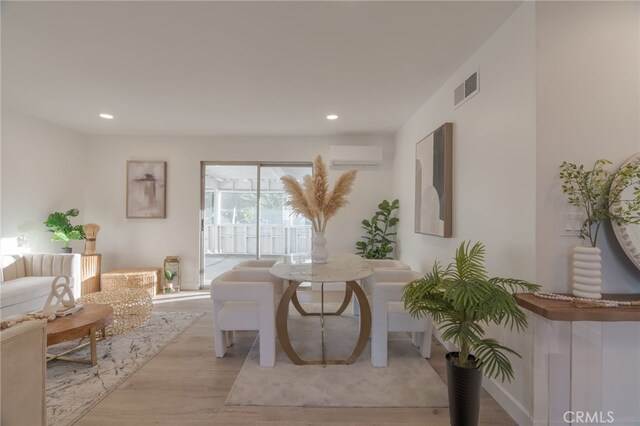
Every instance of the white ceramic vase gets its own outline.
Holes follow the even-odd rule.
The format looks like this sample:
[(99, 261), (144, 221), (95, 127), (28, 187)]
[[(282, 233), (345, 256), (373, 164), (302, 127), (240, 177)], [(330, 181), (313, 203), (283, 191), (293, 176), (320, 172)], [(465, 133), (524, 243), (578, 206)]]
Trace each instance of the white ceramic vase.
[(328, 251), (325, 246), (327, 242), (323, 231), (314, 231), (313, 236), (313, 246), (311, 254), (312, 259), (312, 263), (326, 263), (328, 256)]
[(599, 248), (588, 246), (575, 246), (573, 254), (573, 295), (577, 297), (596, 299), (601, 299), (601, 252)]

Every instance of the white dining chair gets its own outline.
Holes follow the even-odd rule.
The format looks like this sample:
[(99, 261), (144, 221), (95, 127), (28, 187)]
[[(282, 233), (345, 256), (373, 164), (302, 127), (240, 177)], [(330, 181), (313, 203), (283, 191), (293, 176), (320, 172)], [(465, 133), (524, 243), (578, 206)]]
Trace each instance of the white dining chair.
[[(262, 269), (269, 270), (273, 267), (277, 260), (277, 259), (254, 259), (242, 261), (237, 264), (232, 268), (233, 270), (256, 269)], [(289, 284), (289, 280), (283, 280), (283, 288), (286, 288)]]
[[(397, 260), (387, 259), (366, 259), (365, 261), (373, 268), (374, 274), (377, 272), (390, 270), (391, 271), (399, 270), (410, 271), (411, 269), (409, 265), (403, 262)], [(369, 295), (372, 294), (371, 289), (371, 283), (374, 279), (373, 276), (362, 279), (362, 286), (365, 293)]]
[(388, 362), (388, 332), (412, 332), (412, 343), (419, 348), (420, 355), (424, 358), (429, 358), (431, 353), (431, 345), (432, 323), (431, 317), (416, 318), (410, 315), (404, 308), (404, 303), (402, 299), (402, 288), (409, 282), (420, 278), (424, 275), (410, 270), (383, 270), (374, 273), (369, 281), (372, 304), (371, 361), (373, 367), (386, 367)]
[(270, 269), (275, 263), (277, 259), (262, 259), (258, 260), (254, 259), (252, 260), (248, 260), (242, 261), (237, 264), (233, 267), (234, 270), (245, 269), (256, 269), (254, 268)]
[(213, 279), (211, 285), (211, 298), (213, 302), (215, 349), (216, 357), (220, 358), (224, 357), (227, 348), (233, 344), (233, 332), (237, 330), (259, 330), (260, 366), (271, 367), (275, 366), (276, 347), (275, 311), (282, 293), (282, 280), (271, 275), (268, 269), (258, 268), (253, 269), (233, 270), (224, 273)]
[[(367, 264), (372, 268), (374, 272), (386, 270), (410, 270), (410, 266), (400, 261), (391, 259), (364, 259)], [(371, 277), (368, 277), (361, 280), (360, 284), (366, 294), (371, 296), (370, 283)], [(358, 316), (360, 313), (360, 308), (357, 299), (353, 299), (352, 310), (354, 316)]]

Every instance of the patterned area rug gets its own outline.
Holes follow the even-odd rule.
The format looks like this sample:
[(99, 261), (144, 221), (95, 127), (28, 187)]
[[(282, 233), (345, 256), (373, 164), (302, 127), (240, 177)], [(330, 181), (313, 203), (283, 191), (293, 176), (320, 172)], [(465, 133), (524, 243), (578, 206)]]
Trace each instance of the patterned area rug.
[[(147, 325), (122, 335), (112, 337), (98, 342), (97, 346), (98, 356), (98, 364), (94, 367), (83, 364), (55, 360), (49, 363), (47, 369), (47, 424), (53, 426), (64, 426), (71, 425), (124, 381), (150, 360), (205, 313), (173, 312), (153, 312)], [(49, 352), (58, 353), (69, 347), (74, 346), (74, 341), (49, 347)], [(70, 354), (75, 357), (89, 358), (89, 346)]]
[[(373, 368), (370, 362), (370, 341), (356, 363), (349, 365), (330, 365), (325, 367), (317, 365), (296, 366), (292, 363), (278, 345), (276, 367), (259, 367), (259, 339), (255, 342), (225, 402), (226, 405), (287, 406), (348, 407), (448, 407), (447, 387), (428, 362), (421, 358), (417, 348), (413, 346), (408, 333), (390, 333), (388, 368)], [(325, 337), (328, 358), (346, 358), (355, 346), (359, 329), (358, 318), (344, 314), (339, 317), (325, 317)], [(316, 359), (321, 357), (320, 321), (318, 317), (299, 317), (291, 307), (289, 322), (289, 333), (293, 347), (303, 359)]]

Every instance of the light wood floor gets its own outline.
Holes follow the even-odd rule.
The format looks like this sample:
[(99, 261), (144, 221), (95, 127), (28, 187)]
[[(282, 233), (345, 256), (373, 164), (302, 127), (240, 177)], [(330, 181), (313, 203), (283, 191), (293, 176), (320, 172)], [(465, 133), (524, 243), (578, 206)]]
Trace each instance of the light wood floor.
[[(241, 367), (255, 337), (256, 332), (238, 332), (235, 344), (222, 359), (215, 359), (213, 344), (212, 306), (208, 292), (183, 292), (176, 295), (161, 296), (153, 302), (156, 311), (199, 311), (208, 313), (180, 336), (122, 384), (78, 421), (74, 426), (127, 425), (317, 425), (449, 425), (448, 409), (415, 408), (302, 408), (225, 406), (224, 401)], [(516, 424), (487, 393), (483, 391), (481, 406), (481, 425), (512, 425)], [(434, 340), (431, 364), (446, 383), (444, 357), (445, 349)], [(304, 302), (315, 301), (317, 295), (311, 292), (302, 292), (300, 300)], [(340, 301), (343, 295), (338, 293), (326, 297), (331, 301)]]

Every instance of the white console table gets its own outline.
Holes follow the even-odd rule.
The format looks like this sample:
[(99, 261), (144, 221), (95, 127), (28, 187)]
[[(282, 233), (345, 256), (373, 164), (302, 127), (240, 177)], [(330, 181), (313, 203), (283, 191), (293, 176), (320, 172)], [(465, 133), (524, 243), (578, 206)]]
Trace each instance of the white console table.
[[(533, 328), (534, 335), (533, 348), (533, 408), (532, 416), (534, 425), (553, 425), (586, 424), (575, 416), (596, 416), (607, 424), (607, 420), (614, 420), (613, 425), (640, 425), (640, 307), (594, 308), (574, 307), (569, 302), (543, 299), (530, 294), (517, 294), (516, 298), (519, 305), (534, 313)], [(640, 296), (635, 294), (621, 295), (605, 294), (602, 298), (614, 300), (639, 300)]]

